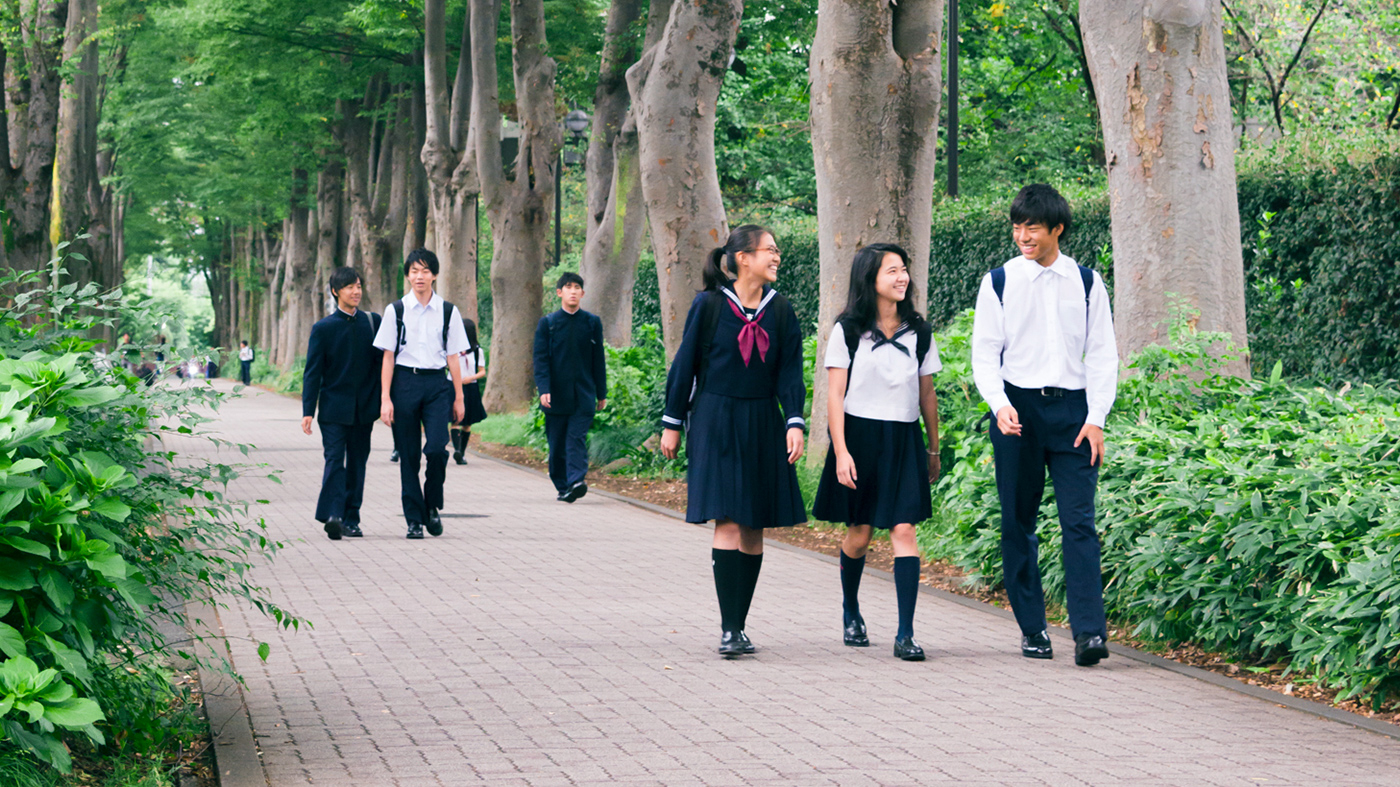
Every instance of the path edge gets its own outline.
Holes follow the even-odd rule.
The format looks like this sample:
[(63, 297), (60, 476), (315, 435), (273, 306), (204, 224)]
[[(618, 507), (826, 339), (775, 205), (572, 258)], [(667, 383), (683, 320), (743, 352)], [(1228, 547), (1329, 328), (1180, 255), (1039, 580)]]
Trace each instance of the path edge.
[[(199, 672), (206, 716), (209, 726), (215, 763), (215, 776), (220, 787), (269, 787), (269, 781), (256, 745), (250, 717), (241, 682), (222, 672), (206, 669)], [(205, 599), (187, 619), (200, 662), (215, 664), (224, 661), (233, 666), (233, 660), (217, 605), (211, 599)]]
[[(1279, 693), (1117, 643), (1108, 643), (1110, 653), (1270, 703), (1395, 739), (1400, 740), (1400, 725), (1363, 716), (1319, 702)], [(918, 591), (962, 606), (1008, 620), (1015, 620), (1012, 612), (991, 604), (920, 583)], [(590, 488), (588, 493), (604, 497), (683, 522), (686, 518), (678, 511), (609, 491)], [(797, 546), (774, 541), (766, 542), (766, 546), (811, 556), (833, 565), (839, 565), (837, 558)], [(547, 474), (531, 467), (471, 450), (472, 455), (547, 478)], [(1068, 629), (1053, 625), (1048, 628), (1056, 636), (1071, 643), (1073, 639)], [(893, 573), (868, 567), (864, 572), (893, 583)], [(713, 529), (708, 523), (694, 526)]]

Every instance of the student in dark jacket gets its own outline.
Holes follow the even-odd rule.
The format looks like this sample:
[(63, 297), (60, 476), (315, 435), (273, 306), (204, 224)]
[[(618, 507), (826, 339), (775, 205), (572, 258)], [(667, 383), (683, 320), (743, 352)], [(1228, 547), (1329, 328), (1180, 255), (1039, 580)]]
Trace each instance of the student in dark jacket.
[(558, 500), (571, 503), (585, 495), (588, 464), (587, 434), (596, 412), (605, 408), (607, 393), (605, 356), (601, 320), (579, 306), (584, 293), (584, 281), (577, 273), (565, 272), (558, 280), (556, 290), (561, 302), (560, 309), (542, 318), (538, 324), (534, 341), (534, 371), (541, 407), (546, 416), (546, 433), (549, 449), (549, 475), (558, 492)]
[(303, 382), (303, 433), (312, 434), (312, 419), (319, 413), (325, 463), (322, 484), (315, 515), (331, 540), (361, 536), (360, 513), (373, 424), (379, 415), (381, 351), (372, 346), (381, 316), (357, 309), (362, 297), (361, 277), (352, 267), (342, 267), (333, 272), (328, 283), (336, 302), (336, 310), (312, 327)]
[(677, 457), (682, 427), (687, 433), (688, 522), (715, 521), (712, 564), (721, 617), (720, 654), (729, 657), (756, 652), (744, 629), (762, 562), (764, 528), (793, 526), (807, 519), (793, 464), (803, 453), (805, 389), (800, 329), (792, 306), (769, 286), (776, 280), (781, 257), (772, 235), (761, 226), (745, 225), (734, 229), (724, 246), (711, 252), (704, 271), (705, 291), (696, 296), (687, 318), (682, 341), (668, 376), (661, 450), (668, 459)]

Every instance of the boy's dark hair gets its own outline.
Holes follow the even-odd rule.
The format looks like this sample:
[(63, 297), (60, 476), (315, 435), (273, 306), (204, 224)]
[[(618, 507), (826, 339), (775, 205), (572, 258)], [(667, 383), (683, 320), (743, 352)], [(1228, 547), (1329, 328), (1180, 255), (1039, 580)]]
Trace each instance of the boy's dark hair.
[(333, 297), (337, 296), (338, 291), (343, 288), (362, 281), (361, 277), (355, 269), (351, 267), (340, 267), (333, 271), (329, 279), (328, 285)]
[(579, 274), (572, 272), (563, 272), (560, 276), (556, 284), (556, 290), (562, 289), (571, 284), (575, 284), (582, 288), (584, 287), (584, 280)]
[(1043, 224), (1049, 231), (1058, 226), (1064, 226), (1058, 241), (1063, 242), (1071, 235), (1072, 217), (1069, 204), (1061, 194), (1051, 186), (1043, 184), (1033, 184), (1023, 187), (1013, 201), (1010, 208), (1010, 219), (1013, 224)]
[(248, 343), (246, 339), (241, 341), (241, 345), (246, 346)]
[(404, 272), (406, 276), (414, 263), (423, 263), (435, 277), (439, 272), (439, 263), (438, 259), (434, 253), (424, 248), (419, 248), (410, 252), (405, 259), (404, 264)]

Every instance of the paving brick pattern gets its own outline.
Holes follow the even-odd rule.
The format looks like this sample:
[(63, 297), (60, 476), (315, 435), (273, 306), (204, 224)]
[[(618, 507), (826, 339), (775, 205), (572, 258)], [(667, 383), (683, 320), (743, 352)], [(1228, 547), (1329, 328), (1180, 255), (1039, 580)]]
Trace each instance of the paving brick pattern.
[[(920, 599), (915, 632), (931, 657), (924, 663), (902, 663), (890, 657), (897, 607), (892, 583), (868, 577), (861, 593), (873, 647), (853, 650), (840, 643), (840, 587), (834, 566), (799, 552), (769, 549), (748, 627), (760, 654), (738, 661), (722, 661), (714, 651), (719, 634), (709, 561), (709, 531), (597, 496), (561, 505), (546, 478), (484, 459), (449, 468), (444, 537), (405, 541), (388, 429), (376, 427), (361, 540), (328, 541), (312, 518), (320, 474), (320, 438), (300, 433), (298, 403), (263, 392), (227, 402), (215, 427), (229, 438), (258, 446), (252, 458), (282, 470), (280, 484), (249, 476), (236, 484), (235, 494), (271, 502), (257, 507), (276, 537), (294, 542), (257, 576), (272, 598), (315, 624), (291, 633), (246, 608), (223, 612), (270, 785), (774, 785), (1104, 785), (1400, 784), (1400, 741), (1317, 718), (1119, 657), (1087, 670), (1072, 665), (1072, 643), (1059, 639), (1053, 662), (1022, 659), (1014, 623), (926, 595)], [(272, 643), (272, 658), (261, 664), (254, 651), (259, 640)]]

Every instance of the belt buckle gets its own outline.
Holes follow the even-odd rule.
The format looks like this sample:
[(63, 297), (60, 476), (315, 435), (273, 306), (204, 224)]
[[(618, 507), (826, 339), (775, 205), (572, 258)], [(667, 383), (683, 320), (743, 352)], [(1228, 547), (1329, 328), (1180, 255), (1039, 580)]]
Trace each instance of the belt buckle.
[(1063, 398), (1063, 389), (1047, 386), (1041, 388), (1041, 393), (1042, 397)]

